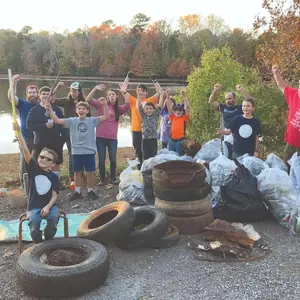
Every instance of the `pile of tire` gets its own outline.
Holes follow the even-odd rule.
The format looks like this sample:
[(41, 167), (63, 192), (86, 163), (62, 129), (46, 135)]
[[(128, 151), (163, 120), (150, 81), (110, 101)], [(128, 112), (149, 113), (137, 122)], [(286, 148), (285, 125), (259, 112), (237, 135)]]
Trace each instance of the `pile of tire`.
[(143, 247), (158, 248), (165, 248), (170, 247), (176, 244), (179, 238), (179, 234), (178, 229), (174, 226), (170, 226), (168, 222), (168, 218), (164, 210), (157, 208), (146, 206), (133, 208), (127, 201), (119, 201), (107, 205), (99, 209), (92, 212), (80, 225), (77, 231), (77, 237), (93, 240), (105, 245), (114, 243), (120, 248), (127, 250)]
[(194, 234), (203, 232), (205, 227), (209, 224), (213, 222), (213, 217), (212, 204), (210, 196), (210, 187), (206, 182), (206, 172), (205, 168), (202, 164), (185, 161), (170, 161), (155, 166), (152, 173), (155, 199), (155, 207), (159, 208), (164, 210), (168, 216), (169, 223), (177, 227), (180, 234)]

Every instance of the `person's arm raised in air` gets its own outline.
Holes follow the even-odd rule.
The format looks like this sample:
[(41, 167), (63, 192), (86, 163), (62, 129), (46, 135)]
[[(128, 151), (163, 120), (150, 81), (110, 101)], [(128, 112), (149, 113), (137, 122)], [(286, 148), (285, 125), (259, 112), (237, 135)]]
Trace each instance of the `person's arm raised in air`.
[(125, 100), (125, 103), (129, 103), (130, 101), (129, 102), (130, 95), (127, 90), (127, 86), (123, 83), (124, 84), (119, 84), (119, 89), (123, 96)]
[(170, 92), (168, 89), (166, 93), (167, 94), (166, 101), (166, 103), (169, 115), (172, 115), (173, 113), (173, 109), (171, 105), (171, 103), (170, 96), (171, 98)]
[(187, 95), (186, 90), (182, 90), (181, 93), (182, 93), (182, 97), (184, 101), (184, 105), (186, 113), (186, 115), (189, 115), (190, 109), (189, 101)]
[(108, 119), (109, 117), (108, 103), (107, 102), (105, 98), (104, 97), (100, 97), (99, 100), (99, 102), (103, 104), (103, 110), (104, 114), (103, 115), (98, 117), (99, 118), (100, 122), (104, 122), (103, 121)]
[(214, 89), (212, 93), (209, 98), (209, 100), (208, 102), (213, 110), (218, 111), (219, 109), (219, 105), (220, 105), (218, 101), (216, 100), (219, 95), (222, 88), (222, 86), (218, 83), (214, 85)]
[(236, 90), (240, 92), (241, 92), (241, 93), (245, 100), (246, 99), (251, 98), (250, 94), (249, 94), (243, 86), (239, 84), (239, 85), (236, 86)]
[(157, 102), (160, 98), (160, 95), (161, 87), (157, 80), (155, 75), (153, 73), (152, 75), (151, 73), (150, 78), (154, 84), (156, 92), (156, 94), (154, 96), (156, 99)]
[(60, 119), (55, 113), (52, 108), (51, 104), (49, 102), (46, 107), (46, 109), (49, 114), (51, 118), (55, 124), (64, 125), (65, 123), (64, 119)]
[(288, 86), (286, 82), (283, 79), (280, 73), (280, 71), (278, 65), (273, 65), (272, 68), (272, 72), (277, 85), (281, 91), (283, 93), (284, 93), (284, 89)]
[(91, 91), (86, 98), (86, 102), (91, 103), (93, 98), (94, 98), (94, 95), (97, 90), (100, 91), (104, 91), (105, 89), (105, 85), (102, 83), (100, 83), (100, 84), (94, 87)]
[(10, 102), (12, 101), (11, 96), (11, 88), (13, 88), (13, 92), (15, 99), (15, 105), (18, 105), (19, 101), (19, 99), (16, 95), (17, 88), (17, 84), (18, 82), (21, 78), (19, 74), (17, 74), (13, 76), (12, 81), (12, 87), (9, 87), (8, 92), (8, 98)]

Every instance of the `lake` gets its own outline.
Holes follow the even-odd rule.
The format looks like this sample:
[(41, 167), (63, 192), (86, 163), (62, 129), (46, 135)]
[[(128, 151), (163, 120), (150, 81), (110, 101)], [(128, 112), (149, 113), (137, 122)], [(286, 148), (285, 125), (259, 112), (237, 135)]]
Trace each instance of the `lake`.
[[(14, 132), (12, 129), (12, 119), (11, 115), (12, 111), (11, 103), (9, 101), (7, 97), (7, 93), (9, 85), (8, 80), (0, 80), (0, 116), (1, 128), (2, 134), (0, 134), (0, 154), (13, 153), (19, 153), (18, 142), (13, 143), (14, 136)], [(118, 147), (131, 147), (132, 143), (131, 132), (129, 124), (129, 116), (124, 116), (121, 121), (119, 126), (118, 137)], [(28, 85), (33, 84), (39, 87), (46, 85), (51, 86), (53, 82), (50, 80), (20, 80), (18, 84), (17, 91), (17, 96), (21, 98), (25, 98), (25, 89)], [(64, 81), (65, 84), (57, 95), (61, 97), (67, 96), (68, 92), (68, 88), (72, 82), (70, 81)], [(98, 82), (83, 82), (83, 89), (86, 96), (89, 92)], [(106, 84), (107, 88), (118, 88), (117, 84)], [(96, 115), (95, 109), (92, 108), (91, 115)], [(155, 92), (153, 90), (149, 90), (149, 94), (153, 94)], [(121, 105), (124, 97), (120, 97)], [(101, 92), (96, 96), (101, 96)]]

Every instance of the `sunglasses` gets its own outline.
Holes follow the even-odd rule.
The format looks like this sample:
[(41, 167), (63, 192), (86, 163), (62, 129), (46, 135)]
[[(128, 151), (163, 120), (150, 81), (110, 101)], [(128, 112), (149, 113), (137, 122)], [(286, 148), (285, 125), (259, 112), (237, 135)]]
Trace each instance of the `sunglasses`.
[(53, 159), (42, 155), (39, 155), (39, 158), (42, 160), (46, 160), (48, 162), (53, 161)]
[(183, 108), (176, 108), (175, 111), (183, 111)]

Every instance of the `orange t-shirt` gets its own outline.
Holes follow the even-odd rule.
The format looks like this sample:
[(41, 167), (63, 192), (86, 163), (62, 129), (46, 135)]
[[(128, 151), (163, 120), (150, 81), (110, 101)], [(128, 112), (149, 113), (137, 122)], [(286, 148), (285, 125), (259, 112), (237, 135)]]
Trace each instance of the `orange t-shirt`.
[(186, 129), (187, 122), (189, 121), (189, 116), (187, 115), (179, 116), (175, 116), (177, 115), (173, 114), (169, 116), (170, 120), (172, 121), (170, 134), (172, 139), (179, 139), (184, 138)]
[[(131, 111), (131, 130), (134, 131), (141, 131), (141, 126), (142, 122), (140, 114), (138, 109), (136, 105), (137, 101), (137, 98), (136, 98), (131, 95), (130, 94), (129, 100)], [(142, 99), (142, 103), (150, 102), (154, 104), (156, 104), (157, 101), (155, 96), (153, 96), (143, 100)]]

